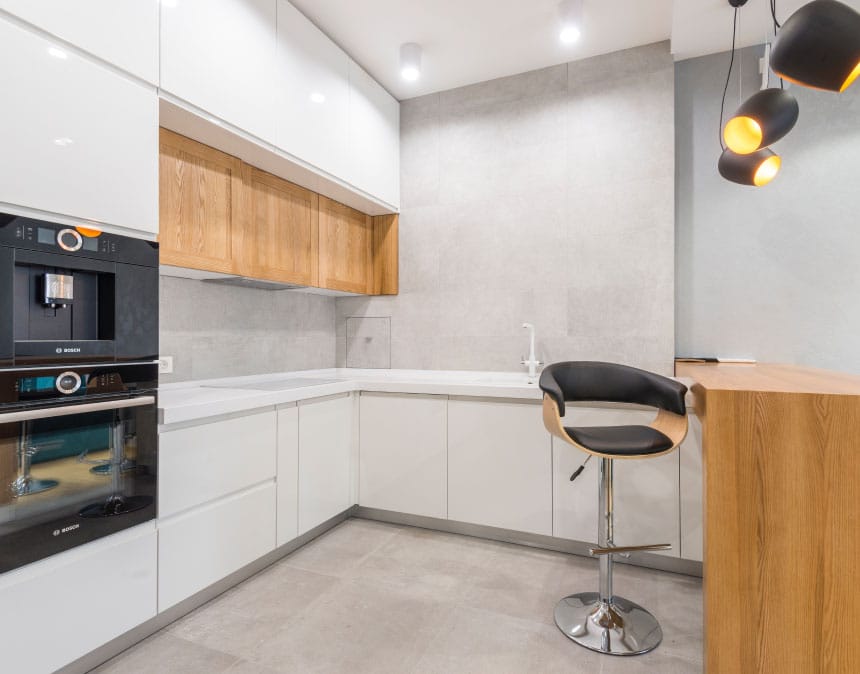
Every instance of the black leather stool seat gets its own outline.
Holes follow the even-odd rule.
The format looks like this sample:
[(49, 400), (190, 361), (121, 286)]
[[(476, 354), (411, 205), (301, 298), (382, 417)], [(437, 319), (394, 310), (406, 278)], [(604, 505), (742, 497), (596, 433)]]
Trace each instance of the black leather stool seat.
[(661, 432), (649, 426), (637, 425), (629, 426), (591, 427), (565, 427), (566, 432), (574, 442), (596, 453), (612, 456), (631, 456), (656, 454), (670, 449), (674, 446), (672, 440)]

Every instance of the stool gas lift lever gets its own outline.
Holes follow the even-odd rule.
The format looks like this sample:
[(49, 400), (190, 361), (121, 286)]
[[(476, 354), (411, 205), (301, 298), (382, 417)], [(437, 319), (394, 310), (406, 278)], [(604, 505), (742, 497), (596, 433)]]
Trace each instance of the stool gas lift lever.
[(584, 470), (586, 465), (592, 457), (590, 453), (585, 460), (574, 472), (569, 479), (572, 483)]

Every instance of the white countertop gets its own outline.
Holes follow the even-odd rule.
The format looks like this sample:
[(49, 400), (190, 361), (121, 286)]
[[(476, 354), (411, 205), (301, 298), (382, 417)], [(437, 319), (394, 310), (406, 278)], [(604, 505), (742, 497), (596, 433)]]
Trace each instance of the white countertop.
[[(159, 422), (164, 425), (193, 421), (203, 418), (248, 411), (326, 396), (358, 391), (491, 397), (524, 400), (540, 400), (542, 396), (537, 384), (529, 384), (525, 372), (494, 372), (331, 368), (165, 384), (159, 388)], [(255, 385), (268, 388), (253, 389)]]

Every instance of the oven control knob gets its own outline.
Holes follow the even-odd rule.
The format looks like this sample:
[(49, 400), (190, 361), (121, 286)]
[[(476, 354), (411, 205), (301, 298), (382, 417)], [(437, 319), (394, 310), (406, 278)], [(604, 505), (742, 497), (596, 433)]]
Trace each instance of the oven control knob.
[(57, 244), (63, 249), (70, 252), (75, 252), (81, 249), (83, 245), (83, 237), (75, 230), (66, 228), (61, 230), (57, 234)]
[(70, 371), (60, 374), (56, 379), (55, 385), (58, 391), (66, 395), (70, 395), (78, 391), (81, 386), (81, 378), (77, 373)]

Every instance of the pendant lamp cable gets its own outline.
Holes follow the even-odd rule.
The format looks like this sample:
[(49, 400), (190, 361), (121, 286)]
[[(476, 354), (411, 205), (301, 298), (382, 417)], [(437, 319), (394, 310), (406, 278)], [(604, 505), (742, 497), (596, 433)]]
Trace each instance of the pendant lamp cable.
[[(781, 28), (781, 24), (778, 21), (776, 15), (776, 0), (770, 0), (771, 13), (773, 22), (774, 30), (774, 36), (776, 36), (777, 31)], [(779, 79), (781, 89), (784, 89), (784, 82), (782, 76)]]
[(723, 140), (723, 122), (725, 101), (732, 71), (733, 67), (736, 47), (738, 9), (736, 6), (734, 10), (733, 24), (732, 45), (730, 63), (722, 96), (719, 127), (718, 133), (720, 146), (724, 151), (726, 147)]

